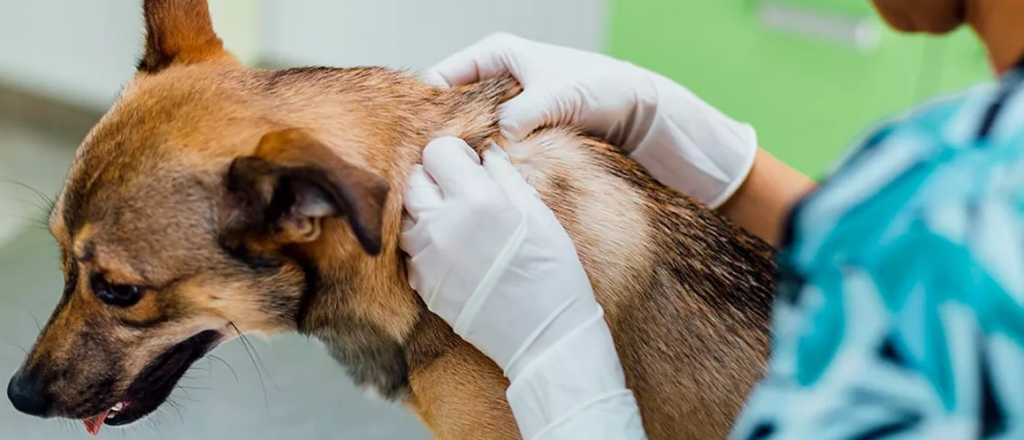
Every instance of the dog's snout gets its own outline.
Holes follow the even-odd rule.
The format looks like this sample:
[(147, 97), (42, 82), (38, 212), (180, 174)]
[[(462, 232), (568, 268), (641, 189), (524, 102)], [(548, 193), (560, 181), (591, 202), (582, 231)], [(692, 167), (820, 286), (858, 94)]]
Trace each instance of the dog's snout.
[(8, 397), (15, 408), (19, 411), (30, 415), (42, 417), (48, 417), (52, 401), (46, 394), (43, 383), (36, 375), (19, 372), (14, 375), (9, 383), (7, 391)]

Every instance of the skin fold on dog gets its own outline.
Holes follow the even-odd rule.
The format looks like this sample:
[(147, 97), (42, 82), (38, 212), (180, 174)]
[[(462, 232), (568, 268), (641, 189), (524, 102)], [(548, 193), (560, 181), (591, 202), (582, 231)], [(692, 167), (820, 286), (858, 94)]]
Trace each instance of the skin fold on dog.
[[(131, 423), (159, 407), (190, 364), (218, 344), (242, 333), (300, 332), (320, 339), (356, 382), (409, 406), (439, 439), (512, 439), (520, 436), (504, 397), (508, 383), (499, 369), (428, 310), (408, 285), (399, 240), (404, 180), (432, 136), (457, 135), (481, 150), (494, 140), (504, 147), (527, 180), (535, 186), (573, 238), (613, 333), (630, 388), (635, 392), (651, 439), (724, 438), (753, 383), (761, 376), (768, 348), (768, 324), (774, 269), (770, 247), (685, 197), (660, 185), (614, 147), (564, 127), (543, 128), (520, 143), (501, 138), (496, 125), (497, 106), (521, 90), (513, 79), (499, 79), (445, 91), (426, 86), (408, 74), (377, 68), (310, 68), (270, 71), (245, 68), (224, 50), (211, 25), (205, 0), (146, 0), (147, 50), (123, 95), (81, 144), (51, 218), (51, 230), (63, 253), (67, 285), (57, 307), (15, 379), (29, 382), (47, 404), (38, 415), (87, 419), (123, 402), (106, 422), (111, 425)], [(126, 304), (111, 303), (101, 291), (129, 297)]]

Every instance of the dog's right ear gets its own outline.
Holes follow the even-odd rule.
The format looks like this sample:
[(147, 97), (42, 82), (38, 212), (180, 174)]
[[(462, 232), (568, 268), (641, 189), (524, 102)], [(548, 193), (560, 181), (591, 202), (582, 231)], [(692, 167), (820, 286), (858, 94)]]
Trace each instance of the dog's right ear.
[(374, 256), (381, 251), (384, 207), (390, 187), (383, 178), (344, 160), (328, 147), (302, 130), (289, 129), (268, 134), (263, 137), (254, 155), (235, 159), (228, 172), (227, 181), (229, 193), (233, 200), (234, 219), (228, 245), (236, 248), (242, 244), (251, 251), (271, 251), (284, 245), (313, 242), (319, 238), (323, 222), (330, 218), (341, 218), (347, 221), (355, 237), (366, 252)]
[(144, 0), (144, 11), (146, 27), (146, 43), (145, 52), (137, 67), (140, 72), (155, 73), (173, 64), (191, 64), (228, 56), (220, 40), (214, 31), (208, 5), (206, 0)]

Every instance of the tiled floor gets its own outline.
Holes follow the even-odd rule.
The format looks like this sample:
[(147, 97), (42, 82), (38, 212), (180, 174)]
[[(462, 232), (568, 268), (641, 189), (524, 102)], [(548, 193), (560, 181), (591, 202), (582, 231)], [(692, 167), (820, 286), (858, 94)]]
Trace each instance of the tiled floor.
[[(100, 437), (146, 440), (155, 439), (223, 440), (330, 439), (374, 440), (379, 439), (425, 439), (429, 437), (412, 415), (398, 405), (371, 400), (353, 387), (340, 366), (328, 357), (317, 342), (291, 334), (265, 343), (253, 338), (264, 368), (262, 383), (251, 360), (238, 342), (218, 348), (216, 354), (232, 366), (238, 379), (223, 364), (209, 360), (200, 361), (186, 379), (189, 391), (180, 390), (171, 398), (178, 402), (177, 409), (166, 406), (146, 420), (121, 430), (105, 428)], [(36, 335), (40, 323), (45, 322), (61, 291), (61, 277), (57, 269), (57, 252), (50, 238), (32, 220), (44, 218), (32, 192), (8, 181), (16, 180), (52, 195), (59, 186), (71, 156), (72, 144), (0, 122), (0, 384), (4, 390), (10, 374), (17, 368)], [(88, 438), (81, 423), (58, 420), (41, 420), (18, 414), (0, 392), (0, 440), (51, 440)]]

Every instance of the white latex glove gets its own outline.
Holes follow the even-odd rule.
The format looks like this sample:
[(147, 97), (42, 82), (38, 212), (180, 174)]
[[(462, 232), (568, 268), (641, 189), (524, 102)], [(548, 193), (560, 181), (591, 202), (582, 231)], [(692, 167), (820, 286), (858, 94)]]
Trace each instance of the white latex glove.
[(508, 399), (525, 438), (643, 438), (643, 431), (636, 403), (629, 391), (600, 305), (595, 301), (592, 288), (567, 233), (536, 192), (514, 168), (505, 152), (495, 145), (485, 154), (483, 162), (460, 138), (440, 138), (424, 149), (423, 166), (412, 171), (405, 193), (406, 218), (401, 238), (402, 249), (409, 255), (409, 280), (431, 310), (451, 324), (455, 332), (493, 359), (511, 380)]
[(629, 63), (598, 54), (531, 41), (507, 34), (497, 34), (449, 57), (424, 74), (424, 81), (442, 87), (460, 85), (507, 74), (514, 76), (524, 87), (524, 92), (501, 107), (499, 124), (505, 136), (513, 140), (520, 140), (539, 127), (560, 124), (575, 124), (621, 148), (641, 164), (659, 181), (714, 208), (727, 201), (746, 178), (752, 166), (758, 147), (756, 134), (752, 127), (735, 121), (709, 105), (685, 88), (662, 76)]

